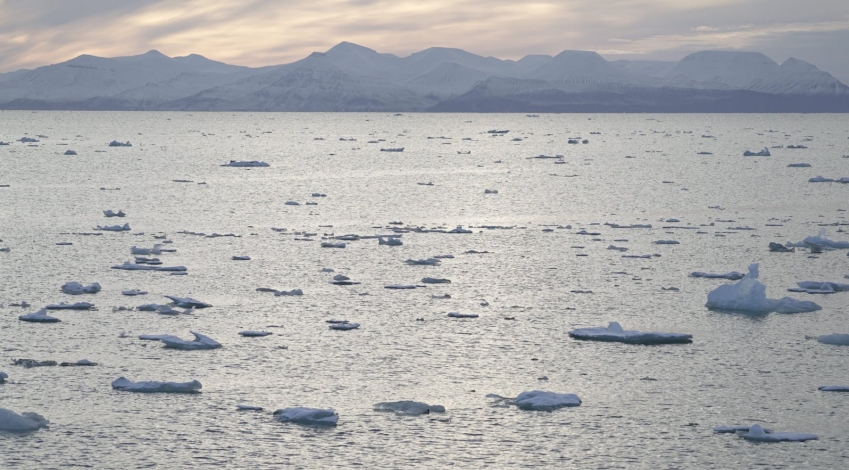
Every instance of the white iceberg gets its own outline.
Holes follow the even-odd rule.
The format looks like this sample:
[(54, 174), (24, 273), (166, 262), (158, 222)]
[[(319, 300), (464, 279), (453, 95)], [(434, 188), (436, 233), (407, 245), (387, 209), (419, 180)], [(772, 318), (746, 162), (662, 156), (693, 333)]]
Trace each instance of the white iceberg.
[(114, 212), (111, 210), (107, 210), (103, 211), (105, 217), (109, 218), (114, 217), (125, 217), (126, 215), (122, 210), (116, 211), (118, 212)]
[(461, 225), (459, 225), (453, 229), (446, 231), (446, 233), (473, 233), (473, 231), (468, 229), (464, 229)]
[(19, 320), (30, 322), (53, 323), (60, 322), (61, 320), (57, 318), (53, 317), (47, 315), (47, 311), (44, 307), (36, 312), (19, 316)]
[(201, 390), (202, 385), (199, 381), (195, 380), (188, 382), (167, 382), (149, 381), (133, 382), (123, 377), (114, 380), (111, 385), (113, 389), (132, 392), (147, 393), (196, 393)]
[(226, 164), (220, 165), (227, 167), (267, 167), (271, 166), (268, 163), (260, 161), (241, 161), (231, 160)]
[(449, 312), (446, 316), (453, 318), (477, 318), (480, 316), (477, 314), (467, 314), (456, 312)]
[(176, 336), (172, 335), (162, 334), (140, 334), (138, 338), (142, 340), (159, 341), (164, 338), (169, 339), (180, 340), (180, 338)]
[(749, 440), (761, 442), (801, 441), (817, 440), (818, 436), (814, 434), (785, 432), (767, 432), (759, 424), (755, 424), (750, 427), (748, 431), (737, 431), (738, 436)]
[(212, 307), (212, 305), (207, 303), (202, 302), (189, 297), (182, 297), (170, 296), (166, 295), (165, 297), (173, 301), (177, 307), (186, 308), (205, 308)]
[(379, 245), (398, 246), (402, 246), (403, 244), (402, 240), (400, 238), (394, 237), (388, 237), (384, 239), (383, 237), (379, 237), (378, 240), (379, 241)]
[(279, 409), (273, 412), (274, 419), (281, 422), (289, 422), (304, 425), (325, 425), (334, 426), (337, 424), (339, 416), (333, 409), (320, 409), (301, 407), (295, 407), (291, 408)]
[(422, 265), (435, 266), (441, 264), (441, 260), (433, 258), (429, 258), (427, 259), (417, 259), (419, 260), (412, 259), (408, 259), (404, 262), (409, 265)]
[(423, 402), (409, 401), (399, 401), (395, 402), (384, 402), (378, 403), (373, 406), (374, 411), (387, 411), (405, 415), (419, 415), (428, 414), (432, 412), (437, 412), (441, 413), (445, 412), (444, 406), (438, 405), (429, 405)]
[(810, 236), (805, 238), (802, 242), (808, 245), (814, 245), (828, 248), (839, 249), (849, 249), (849, 241), (834, 241), (826, 238), (827, 231), (823, 228), (818, 236)]
[(142, 248), (134, 246), (131, 247), (131, 254), (136, 255), (159, 255), (162, 253), (161, 244), (154, 244), (152, 248)]
[(95, 230), (106, 231), (127, 231), (131, 230), (131, 229), (128, 223), (127, 223), (122, 226), (123, 225), (102, 226), (98, 225), (95, 229)]
[(523, 392), (514, 400), (517, 407), (524, 410), (545, 411), (552, 411), (564, 407), (570, 407), (579, 406), (582, 402), (580, 398), (575, 394), (567, 393), (562, 394), (545, 391), (536, 390)]
[(87, 286), (83, 286), (80, 282), (71, 281), (64, 284), (61, 288), (62, 292), (72, 295), (91, 294), (98, 293), (101, 289), (100, 284), (95, 282)]
[(694, 272), (690, 273), (689, 277), (706, 278), (724, 279), (733, 280), (738, 280), (743, 278), (744, 274), (735, 271), (723, 274), (699, 272)]
[(582, 340), (589, 340), (609, 342), (620, 342), (630, 344), (641, 344), (646, 345), (665, 344), (688, 343), (692, 343), (692, 335), (680, 333), (648, 332), (643, 332), (632, 330), (623, 330), (619, 323), (615, 322), (611, 322), (606, 328), (602, 327), (584, 328), (576, 329), (569, 332), (569, 336)]
[(836, 345), (849, 346), (849, 334), (843, 334), (835, 333), (828, 335), (821, 335), (817, 337), (817, 341), (823, 344)]
[(771, 156), (771, 155), (768, 148), (764, 147), (764, 148), (757, 152), (745, 151), (742, 156)]
[(709, 293), (706, 307), (712, 309), (731, 310), (755, 313), (766, 313), (770, 312), (787, 313), (799, 313), (820, 310), (820, 306), (813, 302), (807, 301), (802, 301), (788, 297), (780, 299), (767, 299), (765, 292), (767, 287), (757, 280), (759, 275), (757, 262), (749, 265), (749, 272), (744, 278), (734, 284), (721, 285)]
[(30, 412), (24, 412), (20, 414), (4, 408), (0, 408), (0, 431), (9, 432), (25, 432), (34, 431), (39, 429), (48, 427), (49, 421), (42, 416), (38, 414)]
[(246, 337), (262, 337), (270, 335), (274, 334), (273, 333), (265, 331), (249, 330), (239, 331), (239, 335)]
[(819, 385), (818, 390), (822, 391), (843, 392), (849, 392), (849, 386), (820, 386)]
[(165, 336), (160, 338), (160, 341), (164, 344), (166, 348), (170, 348), (184, 350), (204, 350), (220, 348), (222, 345), (214, 340), (204, 335), (192, 331), (191, 333), (195, 336), (194, 340), (186, 340), (172, 336)]
[(60, 304), (48, 304), (45, 308), (49, 310), (88, 310), (94, 308), (94, 304), (87, 302), (78, 302), (70, 304), (63, 302), (58, 303)]

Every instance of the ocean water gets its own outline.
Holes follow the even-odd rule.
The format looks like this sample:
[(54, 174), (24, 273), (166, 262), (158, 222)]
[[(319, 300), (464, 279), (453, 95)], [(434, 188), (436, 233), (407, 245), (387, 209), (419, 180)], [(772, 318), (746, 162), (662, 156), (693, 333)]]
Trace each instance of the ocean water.
[[(849, 385), (849, 347), (823, 345), (805, 337), (849, 331), (849, 293), (818, 296), (785, 292), (799, 280), (849, 282), (846, 251), (769, 253), (768, 242), (798, 241), (826, 229), (830, 239), (848, 240), (849, 184), (806, 182), (810, 176), (849, 177), (849, 115), (653, 115), (349, 114), (1, 112), (0, 120), (0, 168), (0, 200), (0, 260), (0, 368), (11, 376), (0, 388), (0, 408), (38, 412), (51, 421), (50, 428), (27, 434), (0, 434), (0, 468), (177, 468), (190, 467), (257, 468), (442, 468), (452, 465), (468, 468), (841, 468), (849, 465), (849, 394), (818, 392), (819, 385)], [(706, 309), (706, 293), (728, 281), (688, 278), (690, 271), (741, 272), (757, 261), (769, 298), (792, 297), (819, 302), (821, 312), (752, 316)], [(567, 337), (572, 328), (607, 325), (612, 320), (630, 329), (692, 333), (690, 345), (641, 346), (577, 341)], [(509, 396), (536, 389), (579, 394), (584, 404), (548, 413), (500, 406), (486, 394)], [(165, 265), (186, 265), (189, 275), (114, 270), (109, 267), (131, 259), (130, 246), (151, 247), (164, 231), (177, 251), (159, 255)], [(712, 433), (712, 426), (756, 423), (778, 430), (816, 433), (819, 441), (756, 445), (732, 435)], [(201, 381), (204, 389), (196, 395), (137, 394), (112, 390), (110, 383), (121, 375), (133, 380)], [(270, 412), (290, 406), (333, 407), (340, 415), (336, 428), (314, 428), (276, 422)], [(320, 248), (322, 238), (347, 234), (376, 235), (403, 228), (450, 229), (460, 224), (474, 231), (469, 234), (405, 231), (401, 247), (379, 246), (376, 239), (352, 240), (345, 249)], [(178, 351), (136, 338), (140, 334), (174, 334), (188, 339), (192, 329), (223, 343), (216, 351)], [(186, 316), (112, 309), (167, 302), (163, 295), (190, 296), (214, 305)], [(58, 301), (91, 301), (98, 310), (56, 312), (59, 324), (27, 324), (16, 317)], [(447, 413), (411, 417), (372, 411), (374, 403), (404, 399), (444, 405)], [(23, 367), (11, 365), (12, 358), (65, 361), (93, 360), (97, 367)], [(69, 296), (59, 290), (67, 281), (99, 282), (104, 289), (95, 295)], [(452, 283), (411, 290), (388, 290), (386, 284), (416, 284), (425, 276), (449, 278)], [(219, 166), (230, 160), (263, 160), (271, 167), (246, 169)], [(403, 261), (453, 253), (438, 266), (408, 266)], [(327, 319), (345, 319), (362, 324), (354, 331), (329, 331)], [(130, 232), (79, 235), (114, 223), (130, 223)], [(301, 297), (275, 297), (257, 287), (304, 290)], [(360, 285), (336, 286), (328, 283), (335, 273), (348, 275)], [(771, 157), (741, 157), (743, 151), (776, 146)], [(606, 247), (627, 246), (631, 255), (656, 254), (650, 259), (629, 259)], [(246, 328), (274, 332), (265, 338), (240, 338)], [(236, 412), (239, 402), (266, 407), (263, 412)], [(478, 319), (447, 319), (451, 311), (480, 314)], [(146, 296), (122, 297), (122, 289), (149, 290)], [(126, 211), (126, 218), (104, 218), (105, 209)], [(613, 228), (606, 224), (651, 224), (653, 228)], [(42, 134), (36, 147), (13, 141)], [(133, 147), (107, 147), (111, 140), (131, 141)], [(180, 232), (236, 234), (213, 238)], [(562, 154), (562, 163), (533, 157)], [(404, 147), (403, 153), (380, 152), (381, 147)], [(787, 168), (789, 163), (811, 163), (811, 168)], [(655, 245), (661, 239), (678, 240), (679, 245)], [(231, 261), (233, 255), (250, 255), (251, 261)], [(574, 137), (590, 140), (587, 144), (567, 144)], [(9, 307), (24, 299), (32, 308)]]

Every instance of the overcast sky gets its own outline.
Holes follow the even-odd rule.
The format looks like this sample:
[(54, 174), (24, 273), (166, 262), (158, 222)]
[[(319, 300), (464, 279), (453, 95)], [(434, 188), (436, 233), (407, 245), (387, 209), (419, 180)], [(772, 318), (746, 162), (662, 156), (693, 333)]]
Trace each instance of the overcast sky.
[(156, 49), (171, 57), (196, 53), (232, 64), (255, 66), (285, 63), (300, 59), (314, 51), (324, 51), (343, 40), (403, 56), (433, 46), (455, 47), (483, 55), (515, 60), (527, 54), (554, 54), (566, 49), (596, 50), (606, 58), (678, 60), (689, 52), (710, 49), (759, 50), (779, 62), (792, 56), (812, 63), (849, 83), (849, 0), (529, 0), (525, 2), (504, 0), (0, 0), (0, 72), (61, 62), (84, 53), (106, 57), (132, 55)]

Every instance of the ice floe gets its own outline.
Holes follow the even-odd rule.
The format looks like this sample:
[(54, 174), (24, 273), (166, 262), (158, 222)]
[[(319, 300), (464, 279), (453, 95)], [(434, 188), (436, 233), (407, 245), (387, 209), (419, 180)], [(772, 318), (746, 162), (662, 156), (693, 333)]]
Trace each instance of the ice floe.
[(649, 332), (642, 332), (634, 330), (623, 330), (619, 323), (615, 322), (611, 322), (607, 327), (597, 327), (576, 329), (569, 332), (569, 336), (582, 340), (589, 340), (609, 342), (619, 342), (633, 344), (653, 345), (658, 344), (692, 343), (692, 335), (681, 333)]
[(45, 308), (49, 310), (89, 310), (94, 308), (94, 304), (87, 302), (78, 302), (71, 304), (63, 302), (58, 303), (60, 304), (48, 304)]
[(241, 404), (237, 404), (236, 407), (237, 411), (262, 411), (265, 409), (262, 407), (249, 405)]
[(86, 366), (97, 366), (98, 364), (94, 362), (90, 361), (86, 359), (82, 359), (74, 362), (63, 362), (59, 364), (59, 365), (63, 367)]
[(253, 330), (246, 330), (238, 332), (240, 333), (238, 334), (245, 337), (261, 337), (268, 336), (273, 334), (272, 332)]
[(6, 379), (8, 379), (8, 374), (2, 371), (0, 371), (0, 384), (5, 383)]
[(202, 385), (199, 381), (195, 380), (188, 382), (169, 382), (149, 381), (133, 382), (124, 377), (120, 377), (111, 383), (113, 389), (125, 391), (143, 393), (196, 393), (201, 390)]
[(212, 307), (212, 305), (204, 302), (199, 301), (189, 297), (182, 297), (170, 296), (166, 295), (165, 297), (169, 299), (173, 302), (175, 306), (183, 308), (196, 308), (200, 309), (205, 308)]
[(174, 336), (166, 335), (160, 338), (160, 341), (168, 348), (184, 350), (204, 350), (220, 348), (222, 345), (209, 337), (192, 331), (194, 338), (193, 340), (185, 340)]
[(753, 152), (748, 150), (744, 151), (743, 156), (771, 156), (771, 155), (768, 148), (764, 147), (764, 148), (757, 152)]
[(304, 292), (300, 289), (293, 289), (289, 291), (275, 291), (274, 294), (276, 296), (302, 296)]
[(320, 248), (344, 248), (346, 247), (346, 243), (345, 243), (344, 243), (322, 242), (320, 246), (322, 247)]
[(120, 225), (102, 226), (98, 225), (95, 229), (95, 230), (104, 231), (127, 231), (131, 230), (131, 229), (128, 223), (123, 224), (125, 225)]
[(814, 434), (786, 432), (768, 432), (759, 425), (754, 423), (747, 431), (738, 431), (737, 435), (748, 440), (763, 442), (802, 441), (813, 440), (817, 440), (818, 436)]
[(105, 217), (109, 218), (114, 217), (125, 217), (126, 215), (122, 210), (116, 211), (118, 212), (114, 212), (111, 210), (107, 210), (103, 211)]
[(827, 231), (824, 228), (819, 235), (806, 237), (802, 243), (809, 245), (813, 245), (835, 249), (849, 249), (849, 241), (836, 241), (826, 238)]
[(452, 282), (448, 279), (442, 278), (438, 278), (426, 277), (421, 279), (421, 282), (425, 284), (443, 284), (450, 283)]
[(430, 258), (426, 259), (407, 259), (404, 264), (413, 265), (422, 265), (435, 266), (441, 264), (441, 260), (434, 258)]
[(130, 147), (133, 145), (128, 141), (124, 143), (114, 140), (107, 145), (110, 147)]
[(477, 318), (480, 316), (477, 314), (467, 314), (456, 312), (450, 312), (446, 315), (451, 318)]
[(409, 415), (419, 415), (428, 414), (434, 412), (442, 413), (445, 412), (444, 406), (438, 405), (428, 405), (427, 403), (412, 401), (397, 401), (395, 402), (384, 402), (378, 403), (373, 406), (374, 411), (381, 411), (394, 412), (398, 414)]
[(338, 414), (332, 409), (321, 409), (301, 407), (294, 407), (290, 408), (279, 409), (273, 412), (274, 419), (281, 422), (286, 422), (303, 425), (312, 425), (335, 426), (339, 418)]
[(709, 293), (706, 307), (713, 309), (731, 310), (755, 313), (766, 313), (770, 312), (787, 313), (799, 313), (820, 310), (820, 306), (813, 302), (807, 301), (802, 301), (788, 297), (780, 299), (767, 299), (765, 292), (767, 287), (758, 281), (759, 274), (757, 262), (749, 266), (748, 274), (737, 283), (721, 285)]
[(57, 318), (47, 315), (47, 311), (44, 307), (36, 312), (19, 316), (20, 320), (29, 322), (52, 323), (60, 322), (61, 320)]
[(226, 167), (267, 167), (271, 166), (268, 163), (260, 161), (242, 161), (230, 160), (228, 163), (220, 165)]
[(35, 431), (39, 429), (48, 427), (49, 421), (39, 414), (31, 412), (23, 412), (20, 414), (8, 409), (0, 408), (0, 431), (7, 432), (26, 432)]
[(338, 330), (351, 330), (359, 328), (360, 324), (356, 323), (352, 323), (345, 321), (338, 323), (332, 323), (329, 325), (329, 329)]
[(834, 333), (834, 334), (825, 335), (821, 335), (817, 337), (817, 341), (823, 344), (849, 346), (849, 334)]
[(64, 284), (61, 288), (62, 292), (72, 295), (91, 294), (95, 294), (101, 290), (100, 284), (96, 282), (86, 286), (84, 286), (78, 282), (72, 281)]
[(546, 391), (534, 390), (520, 393), (515, 399), (515, 403), (517, 407), (524, 410), (541, 411), (551, 411), (565, 407), (573, 407), (581, 405), (582, 401), (576, 394), (566, 393), (558, 393)]
[[(749, 425), (720, 425), (712, 428), (714, 432), (719, 433), (735, 433), (739, 431), (748, 432), (751, 426)], [(770, 429), (764, 429), (765, 432), (770, 433), (773, 431)]]
[(128, 296), (132, 296), (145, 295), (149, 293), (146, 291), (141, 290), (137, 289), (133, 289), (131, 290), (127, 290), (121, 291), (122, 295)]
[(123, 264), (111, 266), (111, 269), (129, 270), (148, 271), (184, 272), (188, 270), (185, 266), (164, 266), (145, 264), (132, 263), (126, 260)]
[(699, 272), (698, 271), (690, 273), (689, 277), (703, 278), (724, 279), (733, 280), (737, 280), (742, 279), (745, 275), (741, 273), (734, 271), (727, 273), (723, 274), (713, 273)]
[(379, 245), (398, 246), (402, 246), (403, 244), (402, 240), (400, 238), (394, 237), (386, 237), (388, 238), (379, 237), (378, 240), (379, 241)]

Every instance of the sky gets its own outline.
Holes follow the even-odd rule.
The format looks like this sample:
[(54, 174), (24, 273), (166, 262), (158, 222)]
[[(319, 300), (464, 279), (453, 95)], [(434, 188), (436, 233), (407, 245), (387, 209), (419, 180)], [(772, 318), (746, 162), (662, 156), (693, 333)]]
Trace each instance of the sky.
[(0, 73), (56, 63), (84, 54), (108, 57), (134, 55), (155, 49), (171, 57), (195, 53), (231, 64), (253, 66), (273, 65), (291, 62), (344, 41), (403, 56), (434, 46), (453, 47), (503, 59), (518, 59), (527, 54), (554, 54), (567, 49), (597, 51), (609, 60), (626, 59), (655, 60), (677, 60), (694, 51), (718, 49), (760, 51), (779, 62), (792, 57), (807, 61), (849, 84), (849, 0), (531, 0), (525, 1), (491, 0), (0, 0)]

